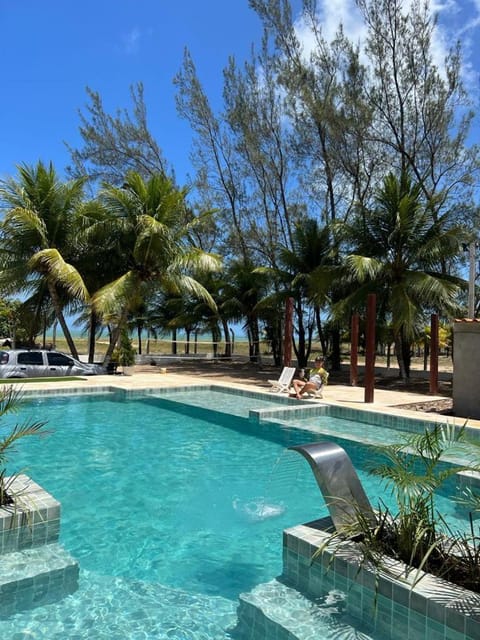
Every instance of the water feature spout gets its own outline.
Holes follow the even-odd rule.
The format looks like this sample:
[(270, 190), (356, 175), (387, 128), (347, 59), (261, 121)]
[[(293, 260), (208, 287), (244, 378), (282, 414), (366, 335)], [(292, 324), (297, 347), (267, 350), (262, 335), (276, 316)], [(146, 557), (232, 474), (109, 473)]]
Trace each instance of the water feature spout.
[(335, 528), (339, 532), (351, 533), (352, 526), (362, 518), (370, 522), (373, 527), (376, 523), (376, 518), (367, 496), (349, 457), (343, 448), (336, 444), (329, 442), (319, 442), (302, 445), (298, 445), (288, 448), (302, 454), (309, 463), (329, 510)]

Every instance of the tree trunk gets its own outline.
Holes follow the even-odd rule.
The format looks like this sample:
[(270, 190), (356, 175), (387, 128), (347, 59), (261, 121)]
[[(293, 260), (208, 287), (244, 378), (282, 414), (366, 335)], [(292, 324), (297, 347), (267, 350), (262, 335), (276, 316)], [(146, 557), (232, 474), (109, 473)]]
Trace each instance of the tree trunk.
[(232, 343), (230, 337), (230, 333), (227, 321), (223, 318), (221, 318), (222, 325), (225, 338), (225, 349), (224, 354), (225, 358), (226, 358), (230, 359), (232, 355)]
[(326, 357), (327, 353), (327, 347), (324, 334), (323, 329), (320, 313), (320, 308), (316, 305), (314, 310), (315, 314), (318, 334), (323, 356)]
[(176, 355), (177, 353), (177, 331), (175, 327), (173, 330), (172, 328), (172, 355)]
[(305, 329), (303, 317), (303, 309), (301, 300), (297, 299), (295, 307), (297, 316), (297, 326), (298, 344), (294, 339), (294, 350), (297, 357), (298, 366), (303, 368), (307, 366), (307, 355), (305, 335)]
[(88, 344), (88, 363), (94, 363), (95, 347), (95, 342), (96, 326), (97, 324), (95, 314), (91, 309), (89, 316)]
[(340, 330), (338, 327), (334, 326), (332, 329), (332, 336), (331, 359), (330, 366), (333, 371), (340, 371), (341, 367), (341, 352), (340, 345), (341, 341)]
[(49, 281), (48, 283), (48, 287), (55, 313), (63, 332), (72, 356), (78, 360), (78, 352), (75, 345), (68, 327), (63, 314), (59, 296), (53, 283)]
[(46, 347), (46, 332), (47, 328), (46, 323), (46, 317), (44, 313), (43, 325), (42, 336), (42, 348), (45, 349)]
[(213, 326), (211, 331), (212, 335), (213, 351), (213, 355), (215, 359), (218, 357), (218, 345), (221, 338), (221, 334), (218, 328), (218, 327)]
[(275, 366), (280, 366), (282, 361), (282, 355), (281, 332), (281, 323), (278, 321), (272, 325), (272, 330), (271, 343)]
[(138, 354), (141, 355), (142, 355), (142, 328), (141, 324), (137, 324), (137, 328), (138, 346)]
[(402, 329), (395, 334), (394, 342), (395, 340), (395, 348), (399, 369), (400, 378), (405, 381), (408, 380), (410, 371), (410, 359), (409, 354), (410, 344), (405, 340)]
[(249, 358), (250, 362), (258, 362), (260, 353), (259, 344), (259, 336), (258, 319), (255, 317), (249, 317), (248, 322), (247, 333), (249, 341)]

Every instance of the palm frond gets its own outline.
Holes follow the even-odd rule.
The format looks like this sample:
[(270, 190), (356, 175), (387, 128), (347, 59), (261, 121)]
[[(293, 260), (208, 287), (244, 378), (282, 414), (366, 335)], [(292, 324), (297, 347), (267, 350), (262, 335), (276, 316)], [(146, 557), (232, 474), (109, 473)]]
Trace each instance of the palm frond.
[(379, 273), (381, 273), (383, 267), (383, 263), (375, 258), (353, 254), (347, 256), (344, 262), (344, 265), (352, 280), (357, 280), (361, 283), (369, 279), (372, 280), (376, 278)]
[(52, 248), (42, 250), (33, 255), (27, 263), (30, 268), (46, 275), (63, 288), (73, 297), (85, 301), (89, 299), (89, 294), (81, 276), (77, 269), (65, 261), (57, 249)]
[(95, 293), (92, 298), (92, 306), (97, 313), (107, 321), (118, 320), (122, 315), (123, 309), (135, 306), (141, 296), (142, 286), (141, 278), (138, 273), (134, 271), (129, 271), (114, 281), (105, 286)]
[(191, 295), (202, 300), (207, 303), (212, 310), (217, 310), (217, 306), (209, 291), (196, 280), (190, 276), (176, 272), (175, 273), (168, 271), (160, 277), (163, 286), (169, 293), (178, 294), (176, 295), (183, 294)]

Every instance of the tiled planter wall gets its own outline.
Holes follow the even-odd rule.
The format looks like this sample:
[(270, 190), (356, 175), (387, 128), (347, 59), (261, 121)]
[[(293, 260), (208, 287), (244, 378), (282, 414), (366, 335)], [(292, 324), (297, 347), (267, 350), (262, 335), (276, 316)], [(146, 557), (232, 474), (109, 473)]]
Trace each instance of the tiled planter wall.
[(16, 504), (5, 508), (0, 508), (0, 554), (57, 542), (59, 537), (60, 525), (60, 503), (42, 488), (25, 475), (20, 475), (12, 482), (12, 489), (17, 497)]
[[(319, 558), (312, 562), (313, 555), (326, 541), (329, 535), (327, 531), (332, 522), (327, 518), (309, 524), (294, 527), (284, 532), (283, 562), (283, 578), (289, 584), (313, 598), (334, 589), (347, 593), (347, 610), (355, 617), (371, 627), (382, 637), (400, 640), (427, 638), (431, 640), (475, 640), (480, 638), (480, 595), (427, 574), (412, 588), (415, 572), (405, 579), (396, 579), (389, 575), (380, 575), (377, 589), (375, 571), (359, 567), (360, 554), (355, 544), (347, 542), (335, 554), (327, 547)], [(391, 573), (396, 576), (404, 576), (404, 565), (391, 561)]]
[(42, 488), (25, 475), (19, 475), (13, 482), (12, 487), (17, 498), (15, 505), (0, 509), (0, 617), (9, 616), (19, 611), (57, 601), (78, 590), (79, 565), (58, 542), (60, 529), (60, 503)]

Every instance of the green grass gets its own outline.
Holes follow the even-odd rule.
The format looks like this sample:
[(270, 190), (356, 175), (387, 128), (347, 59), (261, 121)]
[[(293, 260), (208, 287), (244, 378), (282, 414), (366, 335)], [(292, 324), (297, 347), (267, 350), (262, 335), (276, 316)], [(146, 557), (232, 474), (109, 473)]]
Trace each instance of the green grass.
[(72, 376), (62, 376), (60, 377), (46, 377), (24, 378), (18, 378), (0, 379), (0, 384), (18, 384), (40, 382), (45, 382), (68, 381), (80, 381), (86, 379), (82, 377)]

